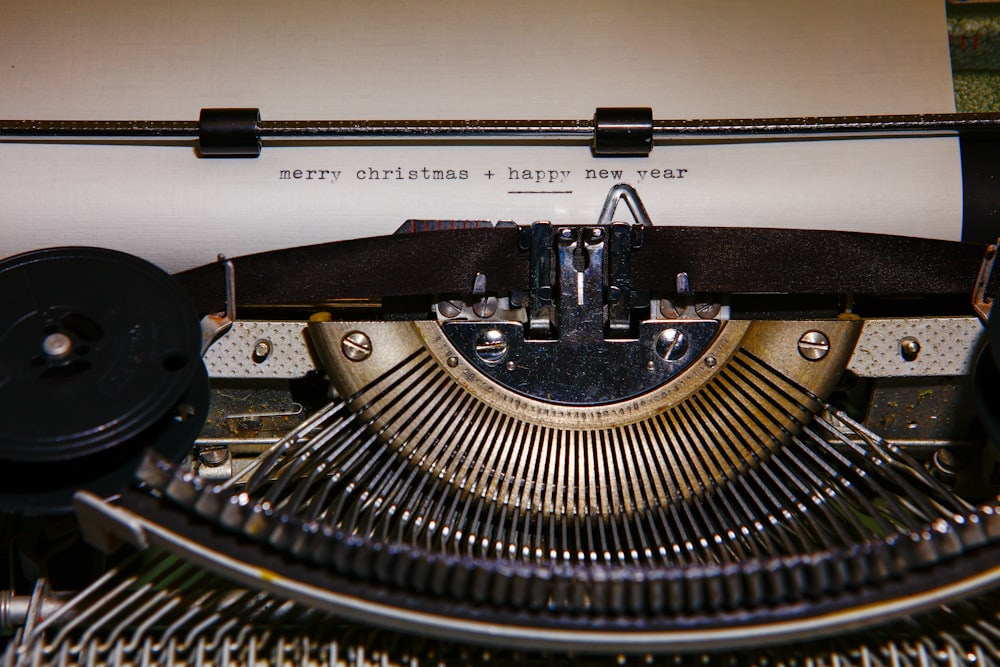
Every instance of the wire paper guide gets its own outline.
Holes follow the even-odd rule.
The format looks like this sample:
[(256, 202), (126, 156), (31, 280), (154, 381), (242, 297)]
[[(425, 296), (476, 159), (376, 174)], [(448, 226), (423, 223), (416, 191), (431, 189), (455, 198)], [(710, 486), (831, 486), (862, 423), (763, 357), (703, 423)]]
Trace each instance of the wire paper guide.
[[(119, 250), (67, 247), (17, 254), (0, 262), (4, 363), (2, 502), (15, 580), (0, 603), (5, 623), (16, 629), (4, 657), (10, 664), (184, 662), (342, 664), (504, 663), (512, 660), (716, 664), (993, 664), (998, 662), (996, 376), (990, 321), (996, 248), (955, 222), (912, 237), (749, 224), (664, 225), (664, 205), (645, 183), (615, 183), (619, 172), (652, 175), (669, 125), (644, 108), (599, 108), (592, 120), (516, 121), (285, 123), (248, 109), (203, 110), (201, 122), (149, 123), (161, 144), (194, 134), (203, 154), (256, 154), (278, 128), (382, 134), (373, 146), (302, 148), (265, 145), (259, 161), (185, 160), (238, 178), (267, 169), (279, 180), (406, 180), (429, 155), (457, 155), (439, 170), (460, 180), (470, 150), (482, 148), (486, 167), (556, 151), (553, 166), (509, 170), (534, 188), (575, 173), (591, 183), (583, 203), (600, 198), (590, 211), (557, 218), (560, 193), (502, 190), (507, 197), (541, 194), (537, 217), (509, 222), (503, 214), (396, 218), (394, 235), (219, 258), (202, 266), (171, 253), (153, 257), (175, 274)], [(142, 124), (42, 122), (3, 124), (9, 152), (40, 160), (54, 135), (115, 134), (133, 141)], [(953, 116), (830, 119), (826, 131), (898, 124), (922, 131), (959, 126), (967, 142), (995, 116)], [(652, 154), (647, 157), (592, 157), (586, 146), (482, 146), (486, 127), (510, 140), (513, 125), (556, 142), (561, 131), (592, 136), (593, 153)], [(892, 138), (884, 158), (904, 146), (954, 154), (953, 138)], [(67, 152), (112, 150), (106, 136), (94, 146), (71, 138)], [(128, 147), (169, 163), (174, 146)], [(472, 146), (440, 146), (440, 135), (464, 132)], [(835, 141), (824, 134), (827, 156), (868, 140)], [(381, 145), (395, 131), (414, 144), (403, 149)], [(316, 155), (363, 161), (338, 170)], [(270, 156), (311, 162), (276, 170)], [(87, 551), (74, 536), (77, 524), (97, 552)]]

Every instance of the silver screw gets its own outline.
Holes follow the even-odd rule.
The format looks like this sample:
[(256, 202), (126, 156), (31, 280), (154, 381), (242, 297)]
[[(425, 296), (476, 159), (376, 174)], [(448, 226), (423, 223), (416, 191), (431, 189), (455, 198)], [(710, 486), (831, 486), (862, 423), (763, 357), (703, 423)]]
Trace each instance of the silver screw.
[(712, 319), (721, 311), (721, 304), (709, 303), (699, 303), (695, 305), (695, 310), (698, 316), (703, 319)]
[(604, 239), (604, 229), (599, 227), (594, 227), (590, 231), (589, 243), (594, 244), (601, 243)]
[(573, 241), (575, 236), (574, 229), (566, 227), (559, 230), (559, 238), (562, 243), (569, 243)]
[(452, 368), (458, 367), (459, 361), (458, 356), (449, 356), (447, 359), (447, 365)]
[(486, 318), (492, 317), (496, 313), (498, 306), (498, 302), (496, 296), (489, 296), (477, 301), (472, 307), (473, 311), (477, 317)]
[(716, 356), (709, 356), (704, 359), (705, 365), (710, 368), (714, 368), (718, 362)]
[(477, 354), (481, 360), (489, 364), (495, 364), (501, 361), (506, 355), (508, 348), (508, 343), (504, 334), (499, 329), (488, 329), (481, 334), (477, 340), (475, 349)]
[(50, 357), (64, 357), (72, 350), (72, 340), (66, 334), (60, 333), (52, 333), (43, 340), (42, 347), (43, 352)]
[(446, 300), (438, 303), (437, 306), (438, 311), (443, 317), (451, 319), (461, 314), (464, 308), (464, 303), (459, 300)]
[(198, 459), (201, 464), (211, 467), (217, 467), (225, 463), (231, 456), (230, 451), (228, 447), (214, 447), (201, 450), (198, 454)]
[(797, 345), (799, 352), (803, 358), (812, 361), (816, 361), (825, 357), (829, 351), (830, 347), (829, 340), (825, 334), (819, 331), (810, 330), (804, 333), (800, 338)]
[(272, 343), (267, 339), (260, 339), (255, 342), (251, 356), (252, 362), (259, 364), (264, 362), (270, 355), (272, 351)]
[(933, 466), (932, 470), (932, 474), (947, 485), (951, 486), (955, 484), (958, 474), (968, 465), (961, 455), (943, 446), (935, 452), (932, 461)]
[(362, 332), (358, 331), (352, 331), (345, 335), (341, 342), (342, 351), (345, 357), (352, 361), (362, 361), (368, 358), (372, 352), (372, 345), (368, 336)]
[(660, 333), (654, 343), (654, 348), (657, 354), (665, 360), (670, 361), (675, 361), (679, 360), (685, 356), (689, 347), (688, 337), (681, 330), (672, 328), (667, 328)]
[(921, 348), (919, 341), (911, 337), (901, 339), (900, 344), (900, 353), (903, 359), (908, 362), (916, 360), (920, 352)]
[(675, 319), (680, 317), (683, 311), (683, 308), (679, 307), (670, 300), (669, 299), (661, 298), (659, 304), (660, 311), (663, 316), (671, 319)]
[(514, 360), (508, 360), (505, 365), (505, 368), (509, 371), (514, 371), (516, 368), (516, 364)]

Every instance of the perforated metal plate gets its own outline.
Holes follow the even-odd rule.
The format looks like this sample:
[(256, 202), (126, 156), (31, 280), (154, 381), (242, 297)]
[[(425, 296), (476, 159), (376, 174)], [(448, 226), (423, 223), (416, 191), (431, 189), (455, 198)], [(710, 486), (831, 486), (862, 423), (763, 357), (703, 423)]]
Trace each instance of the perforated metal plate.
[[(230, 330), (210, 347), (203, 358), (210, 377), (234, 379), (241, 378), (299, 378), (315, 368), (304, 334), (306, 322), (276, 322), (239, 320), (235, 322)], [(261, 341), (266, 341), (269, 351), (266, 355), (254, 354)]]
[[(978, 351), (984, 341), (984, 328), (978, 319), (973, 317), (939, 318), (890, 318), (866, 320), (854, 352), (847, 369), (859, 376), (869, 378), (931, 376), (953, 376), (970, 374)], [(919, 349), (911, 361), (903, 356), (903, 341), (915, 341)]]

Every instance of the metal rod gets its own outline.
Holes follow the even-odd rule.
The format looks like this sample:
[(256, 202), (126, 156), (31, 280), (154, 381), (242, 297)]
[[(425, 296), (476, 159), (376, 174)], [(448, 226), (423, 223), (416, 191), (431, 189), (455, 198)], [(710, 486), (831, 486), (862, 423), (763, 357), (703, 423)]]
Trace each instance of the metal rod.
[[(304, 120), (300, 121), (259, 121), (258, 128), (262, 139), (383, 139), (423, 140), (432, 139), (505, 140), (589, 139), (595, 130), (593, 120)], [(875, 134), (880, 135), (951, 132), (979, 132), (1000, 130), (1000, 113), (958, 114), (933, 114), (727, 119), (653, 120), (654, 140), (661, 141), (690, 137), (762, 137), (825, 134)], [(197, 139), (199, 132), (198, 121), (80, 120), (0, 120), (0, 139), (22, 138), (26, 139), (113, 138), (123, 139), (154, 138)]]

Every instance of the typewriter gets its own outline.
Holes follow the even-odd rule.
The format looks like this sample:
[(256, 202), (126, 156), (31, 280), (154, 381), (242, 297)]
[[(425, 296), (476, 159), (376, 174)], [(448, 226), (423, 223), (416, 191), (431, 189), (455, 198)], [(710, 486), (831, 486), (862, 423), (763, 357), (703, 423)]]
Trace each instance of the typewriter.
[[(607, 106), (585, 121), (268, 121), (252, 108), (203, 109), (198, 121), (0, 121), (0, 137), (46, 142), (191, 142), (203, 160), (229, 166), (274, 150), (268, 142), (569, 143), (594, 155), (638, 160), (628, 175), (593, 165), (604, 203), (573, 221), (466, 217), (393, 220), (394, 234), (252, 252), (170, 272), (122, 250), (64, 244), (0, 258), (0, 519), (9, 589), (0, 592), (3, 664), (462, 665), (508, 664), (841, 665), (1000, 665), (1000, 332), (992, 307), (998, 288), (989, 156), (1000, 115), (983, 113), (662, 121), (648, 108)], [(894, 234), (753, 226), (680, 226), (645, 203), (642, 179), (683, 179), (685, 168), (642, 160), (672, 142), (780, 142), (959, 133), (967, 191), (985, 217), (963, 242)], [(359, 180), (462, 181), (463, 169), (370, 166), (352, 175)], [(288, 183), (340, 179), (337, 169), (287, 167), (276, 174)], [(562, 177), (558, 170), (508, 168), (526, 187), (551, 186)]]
[[(997, 655), (998, 501), (996, 328), (990, 328), (996, 246), (849, 232), (655, 226), (633, 186), (618, 184), (591, 225), (410, 219), (393, 235), (230, 258), (171, 276), (135, 256), (105, 249), (69, 247), (22, 253), (0, 263), (4, 347), (2, 500), (13, 542), (51, 549), (31, 594), (4, 597), (4, 622), (17, 628), (6, 653), (10, 664), (43, 662), (395, 663), (617, 657), (624, 662), (677, 654), (681, 662), (905, 664), (911, 661), (994, 661)], [(660, 130), (647, 109), (601, 109), (593, 121), (595, 151), (646, 151)], [(259, 150), (257, 110), (205, 110), (199, 125), (201, 150), (236, 155)], [(63, 558), (104, 572), (72, 593), (51, 585)], [(993, 117), (876, 120), (876, 124), (986, 123)], [(53, 537), (54, 526), (69, 520), (104, 557), (82, 551), (72, 532)]]

